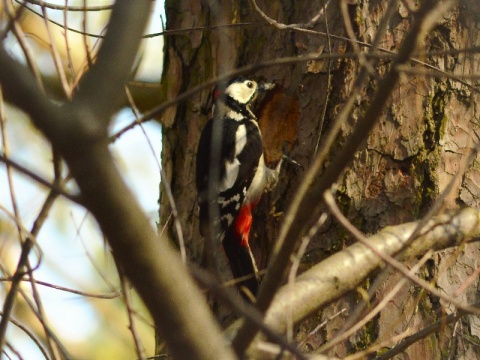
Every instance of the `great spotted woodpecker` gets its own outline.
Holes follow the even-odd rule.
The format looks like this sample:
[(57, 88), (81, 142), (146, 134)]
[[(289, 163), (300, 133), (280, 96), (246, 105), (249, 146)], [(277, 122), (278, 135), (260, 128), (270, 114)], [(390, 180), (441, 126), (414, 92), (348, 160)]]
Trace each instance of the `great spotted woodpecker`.
[(252, 210), (258, 202), (264, 190), (277, 182), (280, 164), (273, 170), (268, 168), (264, 162), (262, 138), (256, 117), (252, 111), (251, 106), (259, 93), (274, 88), (273, 84), (258, 82), (242, 77), (229, 82), (223, 91), (215, 90), (213, 118), (207, 122), (202, 132), (198, 147), (196, 162), (196, 183), (199, 205), (200, 231), (203, 236), (212, 236), (211, 227), (216, 229), (215, 238), (222, 244), (230, 265), (234, 278), (251, 276), (237, 285), (241, 291), (246, 288), (255, 296), (258, 286), (258, 272), (254, 258), (249, 245), (249, 235), (252, 222)]

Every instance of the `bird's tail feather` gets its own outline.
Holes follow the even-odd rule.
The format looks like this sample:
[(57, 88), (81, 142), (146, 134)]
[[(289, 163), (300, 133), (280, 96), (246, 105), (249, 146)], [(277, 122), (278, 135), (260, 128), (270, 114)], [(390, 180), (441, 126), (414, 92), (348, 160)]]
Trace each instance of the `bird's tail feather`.
[(223, 247), (228, 259), (234, 279), (239, 279), (237, 286), (243, 296), (249, 299), (256, 296), (259, 284), (258, 271), (254, 257), (249, 246), (242, 245), (240, 240), (237, 239), (233, 231), (228, 231), (223, 241)]

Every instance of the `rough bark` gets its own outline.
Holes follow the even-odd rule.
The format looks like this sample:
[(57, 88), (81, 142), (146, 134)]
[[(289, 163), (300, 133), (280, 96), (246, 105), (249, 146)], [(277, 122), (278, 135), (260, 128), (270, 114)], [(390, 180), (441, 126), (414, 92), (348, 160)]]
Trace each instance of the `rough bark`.
[[(201, 30), (167, 38), (165, 49), (166, 59), (163, 83), (165, 99), (173, 99), (178, 93), (238, 67), (257, 63), (281, 56), (305, 55), (308, 49), (304, 42), (308, 40), (310, 47), (321, 53), (323, 38), (311, 38), (289, 31), (279, 31), (263, 24), (255, 24), (236, 27)], [(325, 65), (317, 64), (313, 71), (314, 64), (302, 64), (278, 66), (265, 68), (249, 75), (277, 82), (277, 88), (266, 100), (260, 115), (260, 123), (264, 137), (267, 162), (273, 166), (279, 161), (284, 143), (288, 142), (292, 150), (291, 157), (308, 167), (309, 155), (306, 151), (297, 152), (297, 143), (301, 137), (302, 149), (312, 149), (319, 137), (317, 122), (326, 97), (327, 75), (321, 70)], [(211, 103), (210, 94), (213, 88), (209, 88), (171, 109), (164, 115), (163, 144), (163, 164), (173, 191), (184, 232), (189, 258), (198, 264), (202, 259), (203, 243), (198, 234), (198, 223), (194, 187), (194, 157), (200, 132), (207, 120), (208, 110), (205, 106)], [(200, 6), (191, 7), (190, 1), (167, 2), (167, 28), (171, 30), (191, 27), (258, 22), (259, 18), (246, 3), (240, 6), (237, 2), (226, 2), (221, 8), (214, 2), (205, 3)], [(266, 265), (268, 251), (281, 223), (281, 218), (273, 222), (270, 213), (281, 213), (294, 193), (287, 188), (294, 187), (301, 177), (302, 170), (287, 166), (277, 189), (264, 197), (257, 212), (258, 224), (264, 220), (265, 227), (254, 226), (253, 239), (254, 250), (259, 257), (261, 268)], [(273, 4), (267, 7), (270, 15), (283, 22), (294, 22), (305, 19), (303, 15), (308, 11), (317, 13), (321, 6), (316, 4), (297, 6)], [(161, 228), (171, 214), (171, 208), (166, 195), (161, 195)], [(310, 120), (312, 126), (297, 126), (301, 118)], [(316, 89), (315, 94), (304, 92), (310, 87)], [(342, 27), (337, 13), (335, 20), (338, 28)]]
[[(478, 207), (478, 158), (467, 164), (465, 159), (478, 142), (478, 92), (473, 81), (453, 79), (446, 75), (465, 76), (479, 74), (478, 53), (431, 53), (469, 48), (479, 45), (479, 6), (475, 0), (464, 0), (441, 18), (440, 22), (428, 35), (412, 63), (412, 71), (404, 73), (390, 100), (383, 108), (379, 122), (356, 154), (354, 160), (337, 181), (337, 200), (350, 221), (366, 234), (373, 234), (385, 227), (419, 219), (429, 211), (453, 178), (453, 189), (445, 196), (438, 212), (457, 209), (464, 205)], [(272, 164), (278, 161), (283, 143), (288, 140), (291, 151), (290, 156), (303, 165), (304, 169), (286, 166), (276, 189), (265, 196), (256, 212), (252, 238), (261, 269), (265, 267), (287, 210), (325, 132), (331, 128), (354, 88), (361, 64), (358, 59), (339, 58), (329, 61), (311, 61), (264, 68), (251, 74), (279, 83), (278, 89), (265, 100), (260, 118), (268, 161)], [(350, 52), (354, 50), (347, 37), (338, 5), (335, 1), (329, 5), (326, 15), (308, 29), (330, 33), (330, 37), (310, 34), (291, 29), (279, 29), (262, 24), (199, 30), (168, 37), (165, 48), (166, 57), (163, 95), (167, 99), (229, 70), (243, 66), (286, 56)], [(200, 132), (208, 117), (204, 105), (209, 103), (209, 88), (171, 109), (164, 115), (163, 163), (176, 202), (190, 261), (201, 263), (203, 242), (199, 235), (194, 188), (194, 157)], [(453, 311), (416, 285), (408, 285), (386, 308), (363, 329), (328, 353), (341, 357), (389, 339), (411, 325), (418, 329)], [(351, 320), (350, 316), (362, 301), (361, 294), (371, 289), (374, 303), (399, 281), (399, 274), (378, 276), (374, 274), (357, 293), (350, 293), (318, 311), (296, 327), (296, 339), (299, 343), (309, 332), (343, 308), (348, 309), (302, 343), (303, 350), (314, 351), (338, 334)], [(188, 1), (167, 1), (167, 26), (168, 30), (257, 21), (261, 18), (249, 6), (235, 2), (205, 2), (194, 6)], [(478, 258), (479, 245), (475, 243), (451, 250), (436, 252), (420, 273), (451, 296), (480, 265)], [(478, 341), (478, 317), (471, 315), (461, 319), (462, 331), (454, 333), (452, 324), (440, 329), (406, 349), (403, 357), (443, 358), (447, 353), (468, 358), (475, 350), (475, 345), (465, 339)], [(369, 80), (360, 88), (350, 120), (343, 124), (341, 133), (330, 152), (326, 167), (331, 166), (357, 122), (365, 113), (382, 77), (390, 70), (392, 57), (377, 61)], [(358, 41), (371, 45), (387, 8), (387, 1), (356, 1), (348, 6), (349, 18)], [(311, 239), (301, 265), (303, 270), (351, 244), (354, 240), (334, 221)], [(267, 15), (281, 24), (307, 24), (322, 9), (322, 3), (286, 1), (273, 3), (258, 1), (258, 5)], [(380, 42), (381, 53), (397, 52), (412, 25), (413, 15), (405, 6), (408, 2), (400, 2), (388, 24), (387, 30)], [(457, 298), (467, 304), (478, 302), (477, 279)], [(172, 211), (164, 194), (161, 199), (161, 228), (165, 224)], [(434, 72), (434, 76), (421, 75), (426, 71)]]

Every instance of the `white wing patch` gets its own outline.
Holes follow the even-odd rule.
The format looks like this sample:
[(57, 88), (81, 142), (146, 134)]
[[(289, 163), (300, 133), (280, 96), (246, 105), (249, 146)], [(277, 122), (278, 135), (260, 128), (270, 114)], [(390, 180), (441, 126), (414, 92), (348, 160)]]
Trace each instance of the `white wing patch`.
[(232, 162), (228, 161), (225, 162), (225, 170), (226, 168), (225, 174), (219, 185), (219, 191), (222, 192), (230, 188), (234, 185), (236, 180), (238, 176), (240, 163), (236, 157)]
[(242, 151), (246, 144), (247, 140), (247, 133), (246, 126), (244, 125), (240, 125), (237, 129), (235, 136), (236, 136), (235, 141), (235, 157), (237, 157)]
[(247, 139), (247, 131), (245, 125), (240, 125), (237, 130), (235, 136), (235, 156), (233, 161), (225, 161), (225, 174), (220, 184), (219, 188), (220, 192), (222, 192), (232, 187), (235, 183), (237, 179), (239, 171), (240, 163), (237, 158), (237, 157), (243, 150), (246, 145)]

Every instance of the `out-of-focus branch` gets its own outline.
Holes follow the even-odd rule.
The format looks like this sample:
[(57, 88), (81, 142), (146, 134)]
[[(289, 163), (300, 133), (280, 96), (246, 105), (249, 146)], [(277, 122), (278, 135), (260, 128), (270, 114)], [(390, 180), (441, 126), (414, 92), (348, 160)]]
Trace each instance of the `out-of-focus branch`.
[(124, 96), (123, 87), (131, 75), (130, 71), (138, 50), (139, 42), (145, 27), (145, 22), (138, 19), (147, 19), (152, 3), (151, 0), (125, 1), (117, 1), (108, 26), (108, 30), (101, 47), (96, 58), (96, 64), (81, 80), (76, 94), (72, 104), (73, 107), (85, 107), (94, 112), (100, 121), (107, 124), (112, 113), (120, 106)]
[[(250, 304), (241, 299), (238, 293), (232, 291), (227, 287), (220, 287), (216, 277), (201, 269), (192, 267), (191, 272), (196, 280), (217, 296), (219, 300), (225, 302), (239, 317), (251, 319), (258, 327), (266, 335), (267, 339), (279, 345), (282, 350), (288, 351), (299, 360), (307, 360), (306, 356), (293, 344), (284, 339), (282, 335), (274, 332), (267, 326), (263, 322), (263, 318), (259, 312)], [(230, 327), (225, 334), (228, 339), (232, 338), (237, 328), (235, 327)]]
[(94, 6), (71, 6), (59, 5), (39, 0), (29, 0), (25, 2), (36, 5), (50, 9), (57, 10), (67, 11), (80, 12), (90, 12), (101, 11), (112, 10), (113, 6), (112, 5)]
[[(29, 328), (18, 321), (10, 317), (9, 321), (16, 326), (21, 330), (33, 341), (44, 357), (45, 359), (49, 359), (49, 357), (47, 351), (42, 343), (33, 332), (29, 330)], [(0, 316), (4, 315), (0, 310)]]
[(115, 3), (106, 37), (98, 54), (97, 61), (86, 75), (72, 101), (60, 106), (50, 101), (38, 88), (33, 77), (26, 68), (16, 62), (0, 46), (0, 80), (6, 99), (30, 115), (34, 123), (52, 143), (53, 147), (66, 161), (72, 175), (79, 187), (86, 207), (94, 215), (110, 245), (115, 259), (137, 291), (149, 310), (160, 334), (164, 337), (173, 356), (179, 359), (233, 359), (234, 355), (220, 334), (220, 329), (213, 319), (205, 300), (195, 286), (179, 256), (165, 237), (159, 240), (147, 217), (122, 179), (108, 149), (107, 127), (112, 113), (118, 105), (134, 59), (151, 4), (149, 0), (130, 1), (120, 0)]
[[(70, 288), (35, 279), (37, 285), (43, 286), (57, 290), (66, 292), (78, 295), (85, 297), (89, 297), (99, 299), (112, 299), (120, 297), (123, 293), (122, 290), (109, 293), (101, 294), (91, 293)], [(12, 281), (12, 277), (0, 277), (0, 282)], [(22, 281), (30, 282), (32, 279), (21, 278)]]
[(8, 157), (4, 154), (0, 152), (0, 162), (2, 162), (16, 170), (20, 173), (33, 180), (39, 184), (51, 190), (57, 194), (61, 195), (70, 200), (80, 205), (82, 205), (81, 198), (74, 194), (69, 193), (65, 188), (61, 187), (53, 181), (53, 183), (45, 179), (41, 176), (35, 173), (29, 169), (14, 161)]

